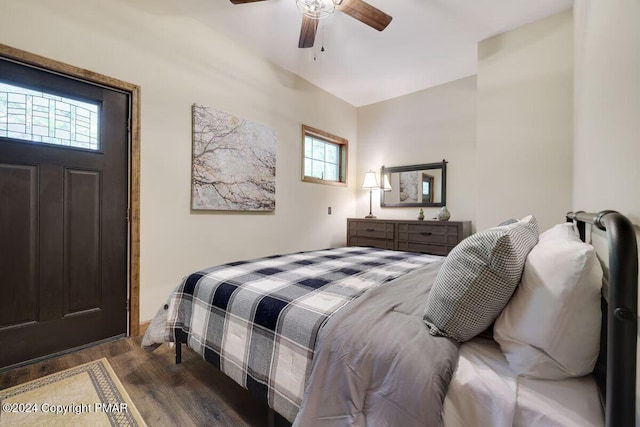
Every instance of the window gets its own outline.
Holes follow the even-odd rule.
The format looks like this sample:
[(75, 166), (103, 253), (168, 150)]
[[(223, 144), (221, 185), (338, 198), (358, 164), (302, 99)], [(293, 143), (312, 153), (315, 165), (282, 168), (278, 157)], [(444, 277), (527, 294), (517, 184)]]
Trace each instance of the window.
[(347, 161), (348, 141), (345, 139), (304, 125), (302, 126), (303, 142), (302, 180), (308, 182), (346, 186), (347, 182)]
[(96, 103), (84, 102), (18, 86), (0, 81), (0, 137), (79, 148), (98, 150), (99, 105)]

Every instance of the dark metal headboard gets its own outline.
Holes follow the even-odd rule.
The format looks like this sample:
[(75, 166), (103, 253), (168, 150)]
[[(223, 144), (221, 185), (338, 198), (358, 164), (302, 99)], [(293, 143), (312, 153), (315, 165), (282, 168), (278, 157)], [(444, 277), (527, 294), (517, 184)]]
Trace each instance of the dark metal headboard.
[(601, 230), (607, 231), (609, 258), (609, 284), (608, 295), (603, 294), (602, 302), (603, 312), (603, 327), (601, 333), (601, 352), (594, 372), (605, 406), (606, 427), (635, 426), (636, 384), (637, 309), (638, 257), (636, 237), (633, 225), (626, 217), (615, 211), (604, 211), (597, 213), (587, 213), (580, 211), (567, 213), (567, 220), (576, 222), (581, 239), (585, 242), (586, 234), (585, 225), (590, 224)]

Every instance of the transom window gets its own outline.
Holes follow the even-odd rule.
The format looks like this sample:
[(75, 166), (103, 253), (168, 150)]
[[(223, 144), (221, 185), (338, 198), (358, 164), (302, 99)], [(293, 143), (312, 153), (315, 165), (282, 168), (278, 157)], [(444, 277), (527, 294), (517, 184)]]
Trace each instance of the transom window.
[(336, 185), (346, 185), (347, 165), (347, 157), (348, 141), (345, 139), (304, 125), (302, 126), (303, 142), (303, 149), (302, 180), (307, 182), (311, 182)]
[(95, 150), (99, 150), (99, 105), (95, 103), (85, 102), (19, 86), (0, 81), (0, 137), (10, 138), (48, 144)]

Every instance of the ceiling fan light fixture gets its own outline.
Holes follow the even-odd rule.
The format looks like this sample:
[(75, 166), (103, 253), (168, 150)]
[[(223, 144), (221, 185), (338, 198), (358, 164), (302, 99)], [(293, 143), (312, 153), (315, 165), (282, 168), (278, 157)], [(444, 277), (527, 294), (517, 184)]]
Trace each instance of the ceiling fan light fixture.
[(335, 10), (336, 3), (343, 1), (341, 0), (296, 0), (297, 6), (299, 11), (304, 15), (312, 19), (320, 19), (328, 16), (332, 14)]

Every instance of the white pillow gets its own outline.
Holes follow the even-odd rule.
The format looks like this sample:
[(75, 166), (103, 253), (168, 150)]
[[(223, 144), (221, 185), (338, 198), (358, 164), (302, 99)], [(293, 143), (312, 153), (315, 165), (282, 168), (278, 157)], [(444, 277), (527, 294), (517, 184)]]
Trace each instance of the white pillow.
[(539, 241), (542, 241), (552, 239), (568, 239), (572, 241), (576, 241), (581, 242), (578, 234), (577, 227), (572, 223), (561, 223), (542, 233), (539, 237)]
[(560, 379), (585, 375), (592, 371), (598, 356), (601, 324), (600, 295), (602, 283), (602, 269), (592, 246), (581, 241), (570, 224), (559, 224), (541, 235), (538, 244), (532, 249), (527, 258), (521, 282), (511, 300), (497, 319), (494, 329), (494, 338), (499, 344), (506, 357), (511, 368), (518, 374), (532, 378), (551, 379)]

